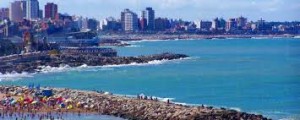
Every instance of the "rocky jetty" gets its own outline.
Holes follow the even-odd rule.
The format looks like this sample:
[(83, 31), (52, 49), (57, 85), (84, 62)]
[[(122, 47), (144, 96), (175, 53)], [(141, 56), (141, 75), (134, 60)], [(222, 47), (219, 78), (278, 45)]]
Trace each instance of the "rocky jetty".
[(13, 43), (9, 40), (5, 39), (0, 39), (0, 56), (2, 56), (14, 54), (18, 53), (20, 50), (20, 46), (18, 46)]
[(93, 66), (114, 65), (124, 64), (137, 63), (147, 63), (151, 61), (158, 60), (170, 60), (184, 58), (189, 56), (183, 54), (179, 54), (165, 53), (145, 56), (129, 57), (108, 57), (89, 55), (77, 54), (79, 55), (59, 54), (50, 54), (47, 52), (35, 52), (37, 53), (33, 53), (18, 55), (13, 55), (2, 57), (0, 57), (0, 73), (8, 73), (15, 72), (19, 73), (24, 72), (38, 72), (41, 68), (42, 70), (41, 66), (45, 66), (58, 67), (61, 65), (68, 65), (72, 67), (75, 67), (83, 65)]
[[(120, 96), (115, 96), (106, 92), (88, 91), (66, 89), (52, 88), (53, 95), (46, 99), (44, 106), (42, 101), (36, 101), (36, 103), (42, 103), (39, 105), (39, 112), (48, 112), (46, 110), (54, 112), (61, 111), (66, 109), (70, 112), (81, 112), (96, 113), (104, 115), (110, 115), (132, 120), (268, 120), (261, 115), (250, 114), (243, 112), (221, 108), (216, 108), (204, 106), (186, 106), (182, 105), (174, 104), (170, 102), (164, 102), (158, 101), (149, 97), (148, 98), (142, 97), (132, 98)], [(6, 87), (0, 86), (0, 94), (8, 94), (12, 97), (16, 98), (24, 93), (29, 93), (33, 95), (37, 93), (37, 91), (32, 89), (32, 88), (12, 86)], [(46, 109), (48, 101), (46, 100), (54, 101), (51, 103), (59, 103), (56, 101), (60, 101), (60, 104), (65, 104), (72, 107), (65, 108), (60, 105), (52, 105)], [(25, 111), (27, 107), (37, 107), (30, 105), (24, 107)], [(20, 103), (13, 103), (14, 107)], [(45, 98), (44, 96), (40, 96), (41, 98)], [(45, 88), (41, 88), (42, 91)], [(11, 112), (10, 110), (5, 112)], [(23, 105), (22, 100), (21, 103)]]

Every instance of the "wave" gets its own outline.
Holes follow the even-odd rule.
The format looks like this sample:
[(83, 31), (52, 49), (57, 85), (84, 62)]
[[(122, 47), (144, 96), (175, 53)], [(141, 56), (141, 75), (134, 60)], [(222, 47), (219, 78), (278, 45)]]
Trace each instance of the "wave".
[(155, 65), (159, 65), (164, 64), (168, 62), (172, 62), (174, 63), (184, 60), (189, 60), (193, 58), (190, 57), (186, 57), (188, 58), (183, 58), (172, 60), (165, 60), (167, 59), (160, 60), (156, 60), (150, 61), (146, 63), (138, 63), (134, 62), (129, 64), (124, 64), (114, 65), (110, 65), (100, 66), (104, 68), (109, 68), (122, 67), (137, 66), (144, 66)]
[(8, 73), (4, 74), (0, 73), (0, 83), (1, 81), (12, 80), (18, 80), (24, 78), (29, 78), (33, 77), (34, 73), (21, 72), (23, 73), (11, 72), (13, 73)]
[(28, 72), (19, 73), (15, 72), (3, 74), (0, 73), (0, 81), (4, 81), (17, 80), (25, 78), (34, 77), (35, 74), (38, 73), (42, 73), (46, 74), (51, 73), (57, 73), (71, 71), (88, 71), (92, 72), (112, 70), (115, 68), (124, 67), (138, 66), (142, 66), (159, 65), (164, 64), (168, 62), (178, 62), (182, 60), (187, 60), (192, 58), (181, 58), (183, 59), (169, 60), (156, 60), (150, 61), (146, 63), (133, 63), (127, 64), (113, 65), (95, 66), (89, 66), (85, 64), (82, 65), (77, 67), (71, 67), (68, 65), (60, 65), (59, 67), (43, 66), (39, 66), (39, 69), (35, 70), (38, 72), (34, 73), (26, 73)]
[(178, 41), (183, 40), (181, 41), (186, 40), (196, 40), (194, 39), (172, 39), (158, 40), (150, 40), (144, 39), (144, 40), (130, 41), (126, 42), (128, 43), (132, 43), (130, 44), (136, 43), (149, 42), (159, 42), (172, 41)]
[(130, 45), (129, 46), (125, 46), (125, 47), (134, 48), (138, 48), (143, 46), (139, 45)]

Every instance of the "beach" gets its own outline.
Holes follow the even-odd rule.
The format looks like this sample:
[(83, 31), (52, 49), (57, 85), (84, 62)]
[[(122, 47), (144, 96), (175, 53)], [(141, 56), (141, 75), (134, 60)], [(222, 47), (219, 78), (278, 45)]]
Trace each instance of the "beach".
[[(167, 102), (162, 102), (151, 96), (139, 95), (134, 98), (122, 96), (116, 96), (109, 92), (97, 91), (89, 91), (75, 90), (63, 88), (45, 88), (35, 87), (33, 84), (28, 87), (24, 86), (0, 86), (1, 98), (1, 104), (0, 106), (2, 115), (9, 114), (17, 114), (30, 113), (31, 117), (35, 117), (35, 114), (41, 113), (54, 114), (65, 114), (69, 112), (78, 114), (87, 113), (95, 113), (103, 115), (109, 115), (129, 119), (142, 119), (157, 120), (159, 119), (170, 120), (211, 119), (241, 119), (264, 120), (268, 119), (260, 115), (250, 114), (222, 108), (214, 108), (210, 106), (189, 106), (172, 103), (169, 99)], [(45, 91), (51, 91), (51, 95), (47, 96)], [(39, 117), (44, 117), (44, 115)]]

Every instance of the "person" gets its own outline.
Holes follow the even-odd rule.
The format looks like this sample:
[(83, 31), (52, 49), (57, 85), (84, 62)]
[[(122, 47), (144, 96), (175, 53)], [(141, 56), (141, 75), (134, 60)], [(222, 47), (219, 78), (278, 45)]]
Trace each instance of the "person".
[(170, 100), (168, 98), (167, 103), (168, 104), (170, 104)]

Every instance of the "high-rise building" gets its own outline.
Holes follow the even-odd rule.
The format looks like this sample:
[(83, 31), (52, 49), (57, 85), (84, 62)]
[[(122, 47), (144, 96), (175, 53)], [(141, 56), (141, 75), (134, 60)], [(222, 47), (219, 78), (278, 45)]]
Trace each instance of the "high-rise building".
[(107, 18), (101, 21), (100, 26), (101, 30), (106, 31), (117, 31), (121, 29), (121, 25), (120, 21), (119, 21), (112, 17), (108, 17), (110, 18)]
[(156, 18), (155, 21), (155, 30), (158, 31), (164, 31), (170, 28), (171, 27), (170, 22), (167, 18)]
[(232, 18), (231, 18), (227, 21), (226, 26), (226, 31), (236, 30), (237, 26), (237, 24), (236, 19)]
[(141, 13), (141, 17), (139, 23), (139, 28), (141, 31), (145, 31), (147, 28), (147, 24), (146, 11), (142, 11)]
[(155, 28), (155, 12), (151, 7), (147, 7), (146, 9), (146, 13), (147, 25), (147, 29), (150, 30), (154, 30)]
[(87, 28), (93, 31), (96, 31), (98, 27), (98, 23), (99, 24), (98, 20), (94, 19), (88, 19), (87, 22)]
[(260, 31), (263, 31), (267, 29), (266, 21), (261, 18), (261, 19), (256, 22), (256, 29)]
[(138, 19), (137, 14), (133, 12), (128, 9), (125, 9), (122, 13), (121, 11), (121, 15), (122, 29), (125, 31), (134, 31), (138, 30)]
[(240, 17), (236, 19), (237, 25), (238, 30), (239, 29), (243, 29), (246, 25), (247, 21), (247, 18), (240, 16), (242, 17)]
[(30, 20), (34, 19), (38, 19), (39, 17), (39, 4), (38, 0), (27, 0), (26, 3), (26, 18)]
[(22, 21), (26, 16), (26, 1), (15, 1), (10, 4), (9, 12), (9, 16), (10, 20), (15, 21)]
[(43, 10), (39, 10), (39, 14), (38, 18), (42, 19), (43, 17)]
[(210, 21), (203, 21), (201, 20), (199, 25), (201, 26), (199, 26), (200, 30), (202, 30), (209, 31), (212, 26), (212, 22)]
[(211, 28), (215, 30), (218, 30), (220, 27), (220, 23), (219, 18), (214, 18), (216, 19), (213, 19)]
[(9, 8), (0, 8), (0, 20), (7, 19), (9, 18)]
[(58, 13), (58, 8), (57, 4), (51, 3), (47, 3), (45, 6), (45, 18), (50, 19), (55, 19), (55, 18)]

